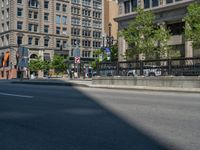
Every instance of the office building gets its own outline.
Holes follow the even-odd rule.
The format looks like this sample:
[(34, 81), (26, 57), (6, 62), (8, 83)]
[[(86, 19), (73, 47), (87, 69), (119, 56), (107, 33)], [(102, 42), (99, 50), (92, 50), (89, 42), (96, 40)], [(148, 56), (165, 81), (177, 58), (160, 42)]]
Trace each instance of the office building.
[(29, 53), (29, 60), (39, 57), (45, 60), (51, 60), (55, 54), (62, 55), (66, 57), (73, 57), (73, 50), (78, 46), (81, 52), (80, 54), (83, 59), (93, 59), (93, 51), (101, 47), (101, 37), (103, 30), (103, 7), (104, 2), (100, 0), (27, 0), (0, 0), (0, 60), (1, 64), (0, 69), (0, 78), (5, 78), (9, 73), (9, 78), (16, 78), (17, 52), (19, 47), (24, 47), (28, 49)]
[[(192, 44), (191, 41), (187, 41), (183, 36), (185, 23), (184, 22), (183, 18), (184, 18), (187, 12), (187, 6), (196, 0), (119, 0), (118, 3), (119, 14), (118, 15), (115, 19), (118, 23), (119, 31), (127, 27), (129, 21), (133, 20), (136, 15), (135, 8), (140, 7), (145, 9), (146, 10), (152, 10), (156, 17), (156, 23), (161, 24), (170, 29), (171, 36), (169, 42), (168, 40), (168, 44), (178, 50), (182, 58), (183, 57), (187, 57), (200, 56), (200, 51), (192, 48)], [(118, 41), (119, 51), (119, 59), (120, 61), (124, 60), (124, 57), (121, 57), (124, 55), (128, 45), (123, 38), (124, 37), (120, 37)]]

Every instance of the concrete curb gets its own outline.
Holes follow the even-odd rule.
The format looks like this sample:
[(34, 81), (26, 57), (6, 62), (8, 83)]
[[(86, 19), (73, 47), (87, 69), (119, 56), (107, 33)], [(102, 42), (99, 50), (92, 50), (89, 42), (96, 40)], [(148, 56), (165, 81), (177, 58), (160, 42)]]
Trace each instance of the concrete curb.
[(98, 85), (92, 84), (76, 83), (72, 82), (74, 81), (65, 82), (41, 81), (13, 81), (10, 83), (15, 84), (25, 84), (40, 85), (44, 85), (61, 86), (70, 86), (74, 87), (76, 86), (80, 87), (95, 88), (113, 89), (131, 90), (136, 90), (141, 91), (139, 90), (151, 91), (155, 91), (170, 92), (174, 92), (191, 93), (199, 93), (200, 95), (200, 88), (184, 88), (166, 87), (156, 87), (138, 86), (134, 86), (112, 85)]
[(148, 91), (155, 91), (170, 92), (175, 92), (190, 93), (199, 93), (200, 95), (200, 88), (177, 88), (173, 87), (175, 88), (169, 87), (154, 87), (138, 86), (124, 86), (108, 85), (90, 85), (90, 87), (95, 88), (100, 88), (115, 89), (133, 90), (137, 90), (139, 91), (143, 90)]

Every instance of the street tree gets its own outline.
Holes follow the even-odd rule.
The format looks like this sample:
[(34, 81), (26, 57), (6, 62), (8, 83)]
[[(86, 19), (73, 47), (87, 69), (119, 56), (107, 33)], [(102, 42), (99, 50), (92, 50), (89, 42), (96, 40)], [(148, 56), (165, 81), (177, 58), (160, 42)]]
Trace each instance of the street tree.
[(185, 21), (185, 35), (186, 39), (192, 41), (194, 49), (195, 48), (199, 48), (200, 46), (200, 2), (197, 2), (190, 4), (187, 9), (188, 12), (184, 19)]
[(115, 43), (115, 44), (111, 46), (111, 61), (117, 61), (118, 59), (118, 43)]
[(131, 58), (140, 54), (144, 54), (147, 58), (150, 57), (160, 56), (167, 51), (167, 42), (169, 38), (169, 31), (163, 26), (162, 26), (155, 24), (155, 16), (152, 11), (144, 11), (144, 9), (138, 8), (136, 10), (137, 14), (133, 21), (130, 22), (128, 27), (123, 30), (120, 34), (120, 36), (123, 36), (128, 44), (128, 48), (127, 50), (126, 57)]
[(54, 69), (57, 74), (65, 72), (67, 70), (67, 66), (66, 59), (63, 57), (65, 56), (55, 55), (54, 54), (53, 59), (51, 63), (51, 68)]
[(31, 72), (35, 72), (36, 74), (39, 70), (43, 70), (44, 64), (41, 58), (42, 57), (37, 57), (36, 59), (32, 60), (30, 60), (28, 67)]

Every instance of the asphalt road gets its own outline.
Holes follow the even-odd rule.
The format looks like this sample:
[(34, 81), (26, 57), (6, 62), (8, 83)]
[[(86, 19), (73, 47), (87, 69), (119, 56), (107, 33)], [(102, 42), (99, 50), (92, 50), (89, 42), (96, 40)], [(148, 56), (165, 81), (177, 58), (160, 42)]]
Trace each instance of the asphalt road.
[(200, 146), (200, 94), (169, 93), (129, 91), (121, 90), (97, 89), (91, 88), (48, 86), (10, 84), (6, 82), (0, 82), (0, 150), (180, 150), (198, 150)]

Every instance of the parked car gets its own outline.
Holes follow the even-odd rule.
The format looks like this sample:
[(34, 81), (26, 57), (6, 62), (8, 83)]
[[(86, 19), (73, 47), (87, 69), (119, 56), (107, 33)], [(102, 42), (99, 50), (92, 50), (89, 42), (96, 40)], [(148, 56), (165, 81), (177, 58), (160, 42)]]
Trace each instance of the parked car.
[[(146, 76), (161, 76), (162, 74), (162, 73), (160, 68), (156, 68), (159, 66), (153, 65), (146, 65), (142, 68), (144, 68), (143, 71), (143, 75)], [(140, 70), (136, 69), (138, 70), (129, 70), (127, 74), (127, 76), (139, 76), (140, 74)]]

